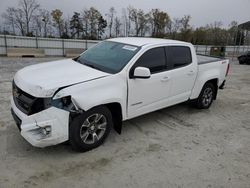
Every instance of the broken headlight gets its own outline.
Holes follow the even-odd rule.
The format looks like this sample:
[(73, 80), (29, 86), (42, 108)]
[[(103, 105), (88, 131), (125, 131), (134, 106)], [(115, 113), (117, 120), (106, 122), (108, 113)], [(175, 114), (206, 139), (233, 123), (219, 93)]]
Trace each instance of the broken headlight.
[(71, 96), (65, 96), (67, 97), (58, 98), (60, 99), (55, 99), (51, 101), (51, 106), (53, 106), (61, 109), (70, 110), (75, 107), (74, 106), (74, 105), (71, 100)]

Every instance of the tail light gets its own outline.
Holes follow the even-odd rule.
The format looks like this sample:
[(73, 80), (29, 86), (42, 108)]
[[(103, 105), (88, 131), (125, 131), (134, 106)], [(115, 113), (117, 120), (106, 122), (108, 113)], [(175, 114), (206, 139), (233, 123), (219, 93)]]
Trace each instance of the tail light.
[(228, 76), (229, 71), (230, 67), (230, 66), (229, 62), (228, 64), (226, 72), (226, 75), (224, 76)]

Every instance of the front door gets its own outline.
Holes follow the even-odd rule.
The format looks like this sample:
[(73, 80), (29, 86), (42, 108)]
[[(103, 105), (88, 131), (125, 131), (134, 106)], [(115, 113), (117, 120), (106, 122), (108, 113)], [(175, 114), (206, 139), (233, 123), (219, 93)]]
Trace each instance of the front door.
[(170, 94), (171, 77), (170, 73), (166, 69), (166, 58), (165, 51), (164, 47), (159, 47), (148, 50), (144, 53), (137, 61), (131, 69), (129, 74), (133, 74), (134, 69), (137, 67), (145, 67), (149, 68), (151, 73), (151, 77), (147, 79), (133, 78), (128, 78), (128, 118), (132, 118), (155, 110), (164, 107)]

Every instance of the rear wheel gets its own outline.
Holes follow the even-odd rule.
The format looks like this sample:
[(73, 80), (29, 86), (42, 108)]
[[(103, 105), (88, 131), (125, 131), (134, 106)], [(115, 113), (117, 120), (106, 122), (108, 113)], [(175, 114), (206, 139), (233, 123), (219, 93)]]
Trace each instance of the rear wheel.
[(112, 117), (111, 113), (107, 107), (103, 106), (99, 106), (91, 109), (76, 117), (72, 122), (70, 126), (69, 133), (69, 140), (71, 145), (74, 150), (83, 152), (86, 151), (93, 149), (101, 145), (109, 134), (113, 123), (112, 121)]
[(211, 105), (214, 99), (215, 95), (215, 88), (213, 84), (209, 82), (207, 83), (203, 86), (203, 87), (201, 92), (199, 96), (194, 102), (196, 107), (200, 109), (208, 109)]
[(240, 60), (239, 63), (240, 64), (244, 64), (244, 61)]

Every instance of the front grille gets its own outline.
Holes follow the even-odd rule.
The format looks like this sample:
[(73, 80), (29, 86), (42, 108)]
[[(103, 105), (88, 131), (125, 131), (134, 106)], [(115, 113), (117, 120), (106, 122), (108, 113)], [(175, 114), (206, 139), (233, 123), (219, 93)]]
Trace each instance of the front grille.
[(12, 86), (13, 86), (12, 90), (13, 94), (13, 97), (15, 104), (19, 110), (20, 110), (27, 115), (31, 115), (35, 113), (37, 113), (45, 109), (44, 103), (44, 99), (42, 98), (38, 98), (31, 95), (25, 92), (16, 86), (16, 85), (13, 80), (13, 82)]

